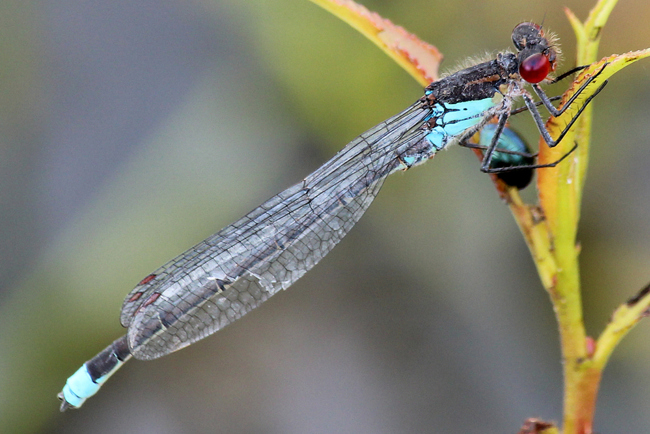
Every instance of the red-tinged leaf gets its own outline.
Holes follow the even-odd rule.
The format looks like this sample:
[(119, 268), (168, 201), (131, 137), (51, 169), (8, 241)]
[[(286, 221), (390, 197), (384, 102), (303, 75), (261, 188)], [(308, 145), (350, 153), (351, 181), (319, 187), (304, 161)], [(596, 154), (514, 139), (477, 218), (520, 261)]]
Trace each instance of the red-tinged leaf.
[(350, 0), (310, 0), (340, 18), (365, 36), (393, 59), (422, 85), (427, 85), (438, 78), (438, 69), (443, 57), (437, 48), (421, 40), (401, 27), (362, 6)]

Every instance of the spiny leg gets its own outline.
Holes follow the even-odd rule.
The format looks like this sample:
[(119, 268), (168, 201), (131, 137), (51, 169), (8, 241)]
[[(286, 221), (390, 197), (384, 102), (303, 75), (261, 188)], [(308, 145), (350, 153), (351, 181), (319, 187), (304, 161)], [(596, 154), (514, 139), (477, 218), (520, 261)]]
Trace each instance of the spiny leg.
[(485, 173), (489, 173), (489, 167), (492, 160), (492, 157), (504, 128), (509, 117), (509, 110), (507, 110), (502, 113), (499, 116), (496, 129), (491, 141), (484, 155), (481, 165), (481, 171)]
[[(563, 130), (558, 137), (554, 140), (546, 128), (543, 120), (540, 114), (531, 98), (528, 94), (524, 94), (523, 98), (527, 107), (531, 114), (542, 136), (549, 147), (554, 147), (559, 144), (588, 105), (600, 92), (607, 85), (608, 81), (604, 81), (603, 84), (598, 87), (595, 92), (586, 99), (584, 104), (580, 108)], [(560, 114), (564, 112), (569, 105), (568, 102), (562, 109)], [(572, 100), (576, 99), (572, 97)]]
[(579, 66), (575, 67), (570, 70), (565, 72), (559, 76), (551, 80), (547, 83), (550, 85), (554, 84), (577, 72), (585, 69), (591, 65), (582, 65), (584, 66)]
[(576, 141), (574, 145), (570, 150), (557, 160), (551, 163), (532, 165), (518, 166), (514, 166), (495, 168), (489, 168), (485, 173), (500, 173), (518, 170), (533, 169), (555, 167), (561, 162), (565, 159), (576, 150), (579, 144)]
[(577, 149), (578, 144), (577, 141), (571, 149), (557, 160), (551, 163), (530, 165), (522, 165), (503, 167), (490, 167), (494, 153), (496, 152), (520, 156), (527, 158), (533, 158), (537, 157), (537, 153), (533, 154), (498, 148), (498, 143), (508, 118), (506, 114), (500, 115), (494, 135), (489, 146), (485, 146), (465, 141), (459, 143), (461, 146), (473, 149), (480, 149), (486, 151), (482, 160), (481, 171), (485, 173), (500, 173), (520, 170), (524, 170), (554, 167), (565, 159)]
[[(538, 84), (532, 84), (533, 89), (552, 116), (557, 117), (564, 113), (581, 94), (604, 70), (609, 63), (605, 63), (599, 71), (584, 82), (581, 86), (560, 109), (555, 108), (552, 104), (549, 98), (543, 90)], [(565, 74), (560, 77), (564, 78)]]
[[(523, 106), (518, 108), (511, 110), (510, 115), (512, 116), (529, 110), (527, 106)], [(549, 101), (553, 102), (559, 100), (563, 97), (559, 96), (552, 96), (554, 97), (549, 97)], [(536, 105), (534, 106), (538, 107), (544, 103), (542, 101), (538, 101), (533, 103)]]
[[(567, 71), (559, 76), (547, 83), (550, 85), (555, 84), (576, 72), (586, 69), (589, 65), (579, 66)], [(525, 111), (528, 111), (528, 107), (524, 106), (518, 108), (511, 111), (511, 116), (518, 114)], [(548, 101), (551, 102), (559, 101), (562, 97), (560, 96), (554, 96), (552, 97), (548, 97)], [(544, 105), (544, 101), (538, 101), (534, 103), (537, 108), (541, 105)]]

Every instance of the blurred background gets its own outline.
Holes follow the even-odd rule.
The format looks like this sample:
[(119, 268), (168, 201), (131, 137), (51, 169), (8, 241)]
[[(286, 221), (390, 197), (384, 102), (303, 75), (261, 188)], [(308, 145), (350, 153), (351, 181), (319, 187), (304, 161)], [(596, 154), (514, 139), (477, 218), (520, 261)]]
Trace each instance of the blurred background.
[[(0, 414), (3, 433), (408, 433), (515, 433), (527, 417), (560, 420), (562, 400), (560, 356), (554, 315), (518, 229), (472, 152), (456, 147), (423, 166), (390, 178), (369, 211), (337, 248), (299, 282), (234, 325), (182, 351), (152, 362), (129, 361), (81, 410), (59, 414), (56, 395), (77, 367), (124, 333), (118, 321), (123, 298), (143, 276), (311, 172), (354, 137), (420, 98), (422, 88), (378, 49), (338, 19), (306, 0), (140, 0), (5, 0), (0, 3)], [(646, 59), (618, 73), (595, 102), (594, 138), (580, 233), (585, 315), (589, 333), (598, 336), (613, 309), (650, 281), (650, 64)], [(593, 1), (363, 1), (364, 5), (437, 46), (445, 55), (443, 71), (468, 57), (510, 48), (510, 29), (523, 20), (542, 22), (560, 35), (565, 58), (562, 71), (574, 66), (574, 37), (561, 7), (566, 5), (584, 20)], [(650, 322), (639, 325), (616, 351), (604, 375), (595, 424), (598, 432), (647, 432), (650, 426), (647, 398), (650, 393)], [(600, 53), (606, 55), (650, 47), (650, 3), (640, 0), (618, 4), (603, 32)], [(533, 123), (521, 114), (514, 124), (534, 145), (538, 138)], [(562, 84), (548, 93), (561, 94)]]

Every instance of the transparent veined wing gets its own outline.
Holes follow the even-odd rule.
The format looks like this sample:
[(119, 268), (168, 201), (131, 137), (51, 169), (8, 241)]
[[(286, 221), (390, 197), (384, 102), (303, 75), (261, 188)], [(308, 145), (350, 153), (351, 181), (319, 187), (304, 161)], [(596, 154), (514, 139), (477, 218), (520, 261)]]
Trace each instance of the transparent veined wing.
[[(381, 123), (352, 141), (330, 160), (302, 181), (273, 197), (239, 220), (180, 255), (145, 278), (124, 300), (121, 318), (122, 325), (128, 327), (127, 338), (133, 357), (144, 360), (156, 358), (177, 350), (211, 334), (239, 318), (282, 289), (286, 289), (316, 264), (343, 238), (359, 219), (378, 193), (386, 177), (392, 172), (409, 167), (433, 156), (432, 146), (424, 138), (428, 132), (420, 126), (428, 111), (416, 102), (405, 111)], [(415, 164), (405, 165), (405, 159)]]

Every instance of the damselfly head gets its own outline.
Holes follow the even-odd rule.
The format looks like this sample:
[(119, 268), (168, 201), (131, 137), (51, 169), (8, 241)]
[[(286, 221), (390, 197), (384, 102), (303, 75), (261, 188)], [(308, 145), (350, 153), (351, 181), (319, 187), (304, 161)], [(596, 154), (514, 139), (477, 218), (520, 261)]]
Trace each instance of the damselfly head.
[(531, 22), (525, 22), (519, 24), (513, 29), (512, 36), (513, 43), (519, 52), (517, 57), (519, 62), (519, 73), (522, 79), (530, 83), (538, 83), (546, 79), (551, 72), (555, 70), (557, 64), (559, 52), (554, 35), (546, 36), (541, 26)]
[(517, 25), (512, 32), (512, 39), (514, 44), (518, 51), (522, 51), (526, 48), (537, 45), (546, 45), (548, 44), (544, 36), (544, 31), (540, 25), (530, 22), (524, 22)]

